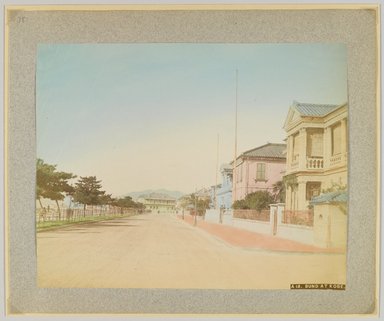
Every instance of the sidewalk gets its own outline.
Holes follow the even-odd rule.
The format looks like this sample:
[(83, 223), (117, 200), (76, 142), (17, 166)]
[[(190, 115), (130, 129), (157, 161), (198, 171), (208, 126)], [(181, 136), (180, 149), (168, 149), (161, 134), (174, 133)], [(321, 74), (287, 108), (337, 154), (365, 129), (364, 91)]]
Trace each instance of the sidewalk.
[[(203, 221), (198, 219), (197, 222), (197, 227), (215, 236), (232, 245), (244, 248), (253, 249), (259, 249), (272, 251), (293, 252), (316, 253), (344, 253), (344, 249), (331, 249), (321, 248), (269, 235), (249, 231), (231, 226)], [(184, 222), (194, 225), (194, 216), (188, 215), (184, 215)], [(180, 214), (177, 219), (183, 220)]]

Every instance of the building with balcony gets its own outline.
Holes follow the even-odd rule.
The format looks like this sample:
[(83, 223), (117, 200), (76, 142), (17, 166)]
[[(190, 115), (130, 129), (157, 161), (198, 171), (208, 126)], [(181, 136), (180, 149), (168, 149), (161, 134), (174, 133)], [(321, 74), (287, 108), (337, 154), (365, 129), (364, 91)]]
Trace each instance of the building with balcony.
[(224, 209), (230, 209), (232, 205), (232, 173), (233, 167), (229, 164), (223, 164), (220, 168), (221, 178), (222, 182), (216, 192), (217, 202), (217, 208)]
[(160, 193), (151, 193), (147, 195), (142, 195), (138, 197), (138, 202), (139, 202), (145, 205), (145, 208), (148, 212), (161, 214), (162, 213), (175, 213), (176, 211), (176, 199), (168, 195)]
[(347, 156), (348, 148), (347, 111), (347, 104), (338, 105), (312, 104), (294, 102), (290, 108), (284, 126), (287, 136), (286, 168), (285, 179), (287, 184), (285, 210), (296, 211), (307, 210), (313, 197), (320, 195), (322, 191), (330, 188), (335, 185), (347, 186)]
[(286, 158), (285, 154), (286, 146), (285, 144), (268, 143), (261, 146), (247, 151), (241, 154), (236, 160), (235, 173), (233, 173), (232, 194), (233, 201), (244, 199), (248, 194), (258, 191), (273, 191), (273, 185), (279, 181), (281, 181), (286, 168)]

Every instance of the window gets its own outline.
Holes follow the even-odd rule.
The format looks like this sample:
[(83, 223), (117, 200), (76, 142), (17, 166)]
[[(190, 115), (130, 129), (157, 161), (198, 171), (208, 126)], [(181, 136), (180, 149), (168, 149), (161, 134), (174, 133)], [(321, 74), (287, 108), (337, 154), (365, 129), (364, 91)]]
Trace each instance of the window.
[(341, 125), (339, 122), (338, 124), (332, 127), (332, 156), (335, 155), (340, 154), (341, 152)]
[(265, 171), (266, 165), (265, 163), (257, 163), (256, 182), (257, 181), (265, 181), (266, 179)]
[(306, 200), (310, 200), (314, 197), (320, 195), (321, 187), (321, 182), (307, 182), (306, 187)]
[(321, 129), (309, 129), (307, 132), (307, 156), (312, 157), (322, 157), (323, 155), (323, 130)]

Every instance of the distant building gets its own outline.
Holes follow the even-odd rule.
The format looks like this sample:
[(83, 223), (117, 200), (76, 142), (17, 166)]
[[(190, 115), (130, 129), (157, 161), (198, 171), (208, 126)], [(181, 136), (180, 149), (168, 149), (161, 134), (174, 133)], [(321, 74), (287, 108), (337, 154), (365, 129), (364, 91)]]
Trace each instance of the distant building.
[(221, 184), (219, 184), (211, 186), (210, 191), (210, 202), (209, 206), (212, 210), (213, 209), (217, 206), (217, 193), (218, 191), (221, 186)]
[(220, 169), (222, 182), (217, 190), (217, 207), (220, 208), (230, 209), (232, 205), (232, 166), (229, 164), (223, 164)]
[(286, 165), (286, 155), (285, 157), (286, 144), (281, 144), (269, 143), (253, 149), (252, 149), (241, 154), (236, 160), (235, 172), (233, 176), (235, 180), (232, 185), (232, 197), (233, 201), (242, 200), (249, 194), (258, 191), (273, 191), (273, 185), (277, 182), (282, 180)]
[(348, 144), (347, 123), (347, 104), (340, 105), (308, 104), (294, 102), (290, 108), (283, 128), (287, 131), (287, 166), (285, 176), (289, 183), (286, 193), (286, 200), (285, 209), (290, 211), (301, 210), (306, 210), (310, 204), (312, 197), (319, 196), (322, 190), (332, 187), (335, 183), (345, 187), (347, 183), (347, 148)]
[(158, 193), (151, 193), (147, 195), (143, 195), (139, 196), (138, 201), (145, 205), (146, 210), (151, 212), (152, 213), (175, 213), (176, 211), (176, 199), (166, 194)]

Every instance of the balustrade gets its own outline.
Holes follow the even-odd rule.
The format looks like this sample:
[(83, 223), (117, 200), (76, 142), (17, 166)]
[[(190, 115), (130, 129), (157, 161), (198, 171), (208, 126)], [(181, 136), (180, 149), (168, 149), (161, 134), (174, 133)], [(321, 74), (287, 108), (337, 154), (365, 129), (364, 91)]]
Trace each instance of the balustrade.
[(307, 163), (306, 165), (307, 169), (322, 169), (324, 166), (323, 158), (321, 157), (307, 157)]

